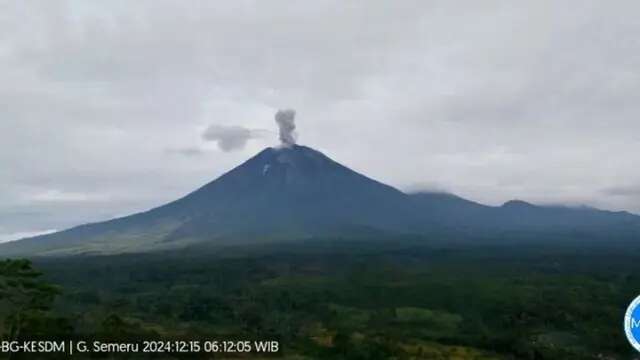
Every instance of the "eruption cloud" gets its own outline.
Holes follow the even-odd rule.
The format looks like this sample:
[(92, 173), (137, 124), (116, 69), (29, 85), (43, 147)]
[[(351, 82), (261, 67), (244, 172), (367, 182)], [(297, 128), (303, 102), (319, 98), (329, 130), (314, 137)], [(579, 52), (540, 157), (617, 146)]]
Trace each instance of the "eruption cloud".
[(285, 109), (283, 110), (279, 110), (275, 115), (275, 120), (279, 127), (279, 137), (281, 142), (284, 147), (288, 147), (292, 146), (296, 144), (296, 139), (297, 135), (295, 131), (296, 127), (295, 122), (295, 118), (296, 112), (292, 109)]
[(218, 146), (222, 151), (227, 152), (239, 150), (242, 150), (250, 139), (255, 138), (259, 136), (259, 130), (250, 129), (239, 126), (232, 126), (210, 125), (201, 136), (206, 141), (210, 141), (217, 142)]

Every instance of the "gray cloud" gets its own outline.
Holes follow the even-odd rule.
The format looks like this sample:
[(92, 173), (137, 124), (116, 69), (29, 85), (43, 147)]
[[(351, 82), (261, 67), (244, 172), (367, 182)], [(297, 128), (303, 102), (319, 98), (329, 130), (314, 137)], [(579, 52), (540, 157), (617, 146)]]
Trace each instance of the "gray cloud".
[(207, 141), (211, 141), (216, 142), (218, 146), (221, 150), (226, 152), (244, 149), (247, 143), (250, 139), (260, 137), (263, 131), (249, 129), (239, 126), (229, 126), (211, 125), (206, 129), (202, 135), (202, 138)]
[(171, 148), (165, 149), (165, 152), (169, 154), (175, 154), (190, 157), (198, 157), (203, 155), (207, 152), (205, 150), (199, 147), (193, 146), (188, 146), (190, 147), (175, 148)]
[(246, 131), (238, 131), (226, 147), (239, 149), (211, 159), (197, 154), (213, 144), (202, 141), (202, 131), (214, 118), (219, 126), (247, 129), (273, 129), (273, 114), (284, 104), (304, 112), (304, 141), (351, 167), (387, 183), (406, 189), (417, 183), (438, 184), (462, 196), (495, 205), (515, 197), (534, 202), (581, 204), (640, 212), (639, 196), (619, 191), (615, 197), (601, 190), (640, 182), (640, 104), (636, 99), (640, 89), (639, 2), (624, 0), (611, 4), (595, 0), (573, 2), (433, 1), (370, 1), (347, 5), (337, 0), (297, 3), (287, 1), (207, 2), (189, 3), (153, 0), (96, 2), (64, 0), (54, 2), (0, 2), (0, 226), (4, 234), (55, 229), (149, 208), (180, 196), (204, 184), (265, 147), (277, 144), (275, 136), (252, 137), (246, 142)]
[(426, 182), (415, 182), (417, 183), (410, 184), (403, 187), (403, 190), (408, 193), (451, 193), (447, 186), (443, 184), (432, 183)]
[(602, 193), (613, 196), (630, 197), (640, 197), (640, 185), (631, 185), (629, 186), (617, 186), (604, 189)]

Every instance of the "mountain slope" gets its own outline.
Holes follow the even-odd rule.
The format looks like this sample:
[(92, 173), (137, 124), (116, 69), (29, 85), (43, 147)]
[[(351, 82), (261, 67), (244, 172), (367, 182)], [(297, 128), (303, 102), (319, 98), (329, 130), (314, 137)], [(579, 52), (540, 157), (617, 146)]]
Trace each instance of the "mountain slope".
[(355, 172), (308, 147), (295, 145), (287, 148), (268, 148), (222, 176), (180, 199), (149, 211), (100, 223), (89, 224), (52, 234), (0, 245), (0, 254), (7, 256), (15, 254), (64, 254), (138, 252), (167, 249), (198, 243), (224, 244), (251, 243), (312, 237), (350, 237), (391, 234), (406, 234), (438, 236), (444, 234), (458, 236), (511, 232), (562, 233), (579, 231), (597, 234), (621, 233), (634, 235), (640, 233), (640, 217), (622, 212), (609, 212), (592, 209), (536, 206), (520, 201), (512, 201), (498, 207), (482, 205), (450, 194), (432, 193), (407, 194)]
[(419, 193), (411, 195), (416, 210), (421, 212), (423, 218), (449, 230), (494, 232), (517, 231), (530, 231), (552, 233), (577, 231), (594, 233), (612, 231), (640, 231), (640, 217), (623, 211), (615, 212), (583, 207), (549, 206), (540, 206), (517, 200), (511, 200), (498, 207), (488, 206), (470, 201), (451, 194), (441, 193)]
[(188, 219), (170, 238), (175, 239), (187, 236), (195, 236), (203, 232), (219, 235), (244, 234), (251, 235), (268, 235), (272, 233), (293, 232), (302, 234), (321, 233), (344, 226), (370, 226), (387, 230), (402, 230), (408, 225), (405, 219), (399, 220), (397, 216), (389, 216), (389, 210), (405, 216), (410, 216), (410, 209), (407, 205), (407, 195), (393, 188), (370, 179), (339, 164), (313, 149), (297, 145), (290, 148), (275, 149), (268, 148), (240, 166), (182, 199), (153, 211), (153, 216), (181, 216)]
[(351, 170), (330, 159), (323, 154), (307, 147), (295, 145), (288, 148), (268, 148), (234, 169), (181, 199), (146, 212), (105, 222), (85, 225), (61, 232), (0, 246), (0, 253), (35, 252), (41, 253), (145, 251), (183, 245), (200, 241), (233, 242), (315, 236), (346, 235), (375, 231), (410, 232), (418, 226), (419, 220), (413, 213), (406, 194)]

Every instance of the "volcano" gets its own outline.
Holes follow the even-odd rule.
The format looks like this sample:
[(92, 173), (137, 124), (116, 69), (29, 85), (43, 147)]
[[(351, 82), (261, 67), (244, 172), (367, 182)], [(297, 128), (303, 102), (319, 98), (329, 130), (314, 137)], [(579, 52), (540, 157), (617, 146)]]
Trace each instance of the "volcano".
[(205, 243), (214, 245), (243, 244), (325, 237), (334, 238), (401, 235), (422, 236), (471, 236), (475, 234), (501, 234), (520, 231), (557, 233), (581, 231), (590, 234), (626, 233), (635, 236), (640, 228), (640, 217), (624, 212), (612, 212), (593, 209), (537, 206), (520, 201), (511, 201), (500, 207), (485, 206), (450, 194), (430, 193), (407, 194), (356, 172), (334, 161), (320, 152), (305, 146), (293, 145), (279, 148), (267, 148), (222, 176), (180, 199), (145, 212), (103, 222), (83, 225), (56, 233), (0, 245), (0, 253), (6, 256), (16, 254), (52, 255), (139, 252), (176, 248)]

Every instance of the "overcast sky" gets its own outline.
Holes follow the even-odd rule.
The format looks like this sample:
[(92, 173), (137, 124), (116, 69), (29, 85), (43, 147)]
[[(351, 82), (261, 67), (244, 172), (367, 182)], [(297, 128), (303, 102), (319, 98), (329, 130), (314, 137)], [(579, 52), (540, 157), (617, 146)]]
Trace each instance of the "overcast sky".
[(537, 203), (579, 204), (640, 213), (640, 2), (634, 1), (264, 1), (0, 1), (0, 240), (111, 218), (154, 207), (181, 196), (210, 181), (267, 146), (276, 146), (278, 137), (274, 114), (279, 108), (295, 108), (300, 143), (311, 146), (349, 167), (404, 190), (428, 189), (448, 191), (491, 205), (515, 198)]

